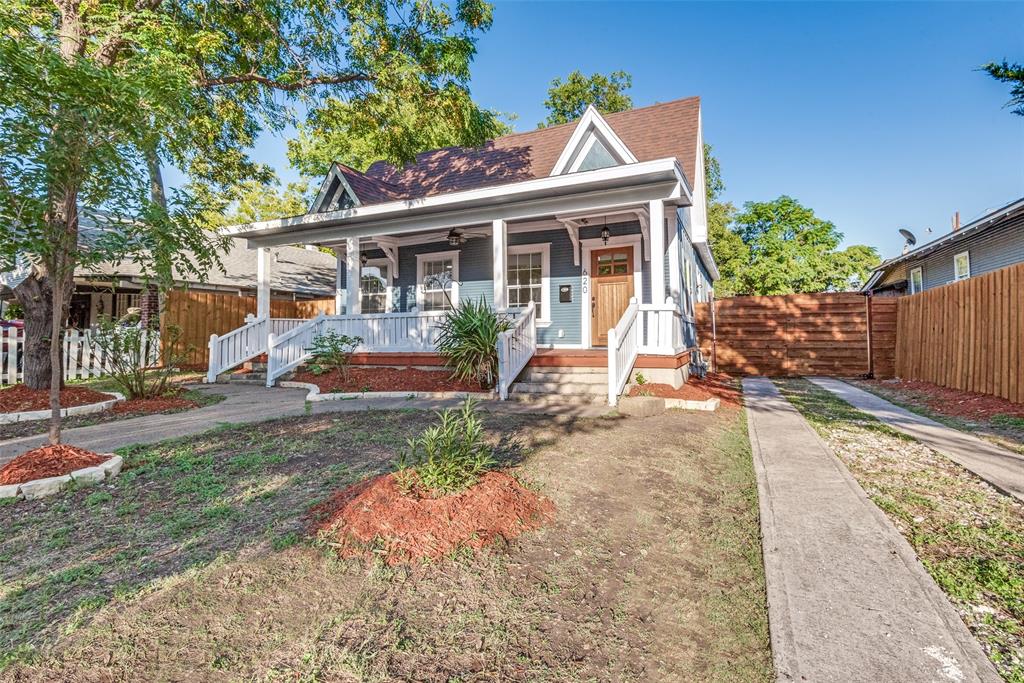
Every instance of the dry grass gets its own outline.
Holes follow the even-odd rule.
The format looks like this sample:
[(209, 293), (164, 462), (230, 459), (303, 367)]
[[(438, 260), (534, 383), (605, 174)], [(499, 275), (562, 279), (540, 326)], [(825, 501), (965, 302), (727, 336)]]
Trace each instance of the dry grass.
[(54, 499), (5, 507), (0, 529), (0, 646), (6, 650), (7, 675), (23, 680), (146, 680), (691, 681), (768, 681), (771, 673), (754, 479), (741, 411), (727, 410), (712, 414), (672, 414), (648, 420), (558, 420), (529, 416), (490, 416), (488, 436), (516, 464), (516, 476), (557, 503), (557, 522), (506, 547), (474, 555), (462, 550), (438, 563), (390, 568), (381, 563), (338, 559), (306, 539), (305, 509), (338, 487), (388, 469), (405, 438), (420, 431), (431, 415), (412, 411), (325, 415), (226, 430), (131, 452), (119, 483)]

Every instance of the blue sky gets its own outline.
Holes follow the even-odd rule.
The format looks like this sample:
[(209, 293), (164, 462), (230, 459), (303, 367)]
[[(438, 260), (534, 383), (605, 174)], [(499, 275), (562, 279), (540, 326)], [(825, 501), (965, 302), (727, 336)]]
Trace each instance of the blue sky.
[[(517, 114), (516, 130), (528, 130), (545, 117), (543, 102), (551, 79), (579, 68), (586, 72), (624, 70), (633, 74), (632, 98), (637, 106), (693, 95), (702, 96), (705, 139), (713, 144), (727, 184), (726, 199), (738, 204), (789, 194), (836, 224), (850, 242), (877, 246), (884, 257), (898, 253), (902, 242), (895, 230), (908, 226), (923, 242), (948, 230), (953, 212), (959, 209), (963, 222), (1024, 195), (1024, 119), (1003, 108), (1010, 89), (975, 69), (991, 60), (1024, 61), (1024, 3), (781, 3), (497, 2), (492, 30), (481, 38), (473, 72), (472, 93), (483, 106)], [(265, 137), (254, 156), (274, 166), (282, 177), (290, 180), (283, 139)]]

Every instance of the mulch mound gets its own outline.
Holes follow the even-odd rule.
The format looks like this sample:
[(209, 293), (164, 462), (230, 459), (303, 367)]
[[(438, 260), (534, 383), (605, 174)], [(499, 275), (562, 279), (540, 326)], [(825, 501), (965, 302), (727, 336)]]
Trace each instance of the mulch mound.
[(963, 418), (979, 422), (987, 422), (997, 415), (1006, 415), (1024, 418), (1024, 406), (999, 397), (943, 387), (928, 382), (912, 380), (869, 380), (868, 383), (882, 390), (898, 392), (905, 399), (917, 403), (946, 416)]
[[(17, 384), (12, 387), (0, 390), (0, 412), (10, 413), (19, 412), (45, 410), (49, 409), (49, 389), (31, 389), (23, 384)], [(81, 387), (66, 387), (60, 391), (60, 407), (71, 407), (92, 404), (112, 399), (113, 396), (90, 389)]]
[(65, 475), (79, 469), (96, 466), (107, 460), (107, 457), (69, 445), (60, 444), (45, 446), (31, 450), (13, 459), (0, 469), (0, 485), (19, 484), (34, 480)]
[(475, 485), (460, 493), (434, 498), (402, 490), (393, 474), (382, 475), (344, 489), (323, 503), (313, 507), (310, 512), (315, 522), (311, 530), (330, 540), (342, 557), (371, 556), (379, 553), (389, 565), (427, 558), (438, 558), (460, 547), (481, 548), (501, 539), (509, 540), (554, 518), (554, 504), (525, 488), (508, 473), (494, 471), (484, 474)]
[(463, 382), (452, 379), (448, 371), (434, 371), (415, 369), (410, 367), (402, 368), (387, 367), (369, 368), (351, 367), (346, 378), (337, 370), (319, 376), (307, 371), (296, 374), (295, 380), (315, 384), (325, 393), (338, 392), (355, 392), (366, 391), (377, 392), (406, 391), (429, 392), (466, 391), (478, 392), (482, 390), (479, 384)]
[(666, 384), (647, 384), (642, 387), (634, 386), (630, 395), (635, 396), (646, 394), (663, 398), (673, 398), (697, 401), (704, 401), (717, 397), (723, 405), (737, 406), (741, 405), (741, 394), (736, 380), (723, 373), (709, 373), (702, 379), (692, 375), (685, 384), (678, 389)]
[(112, 413), (121, 415), (128, 414), (151, 414), (190, 409), (199, 405), (196, 401), (177, 396), (170, 395), (161, 397), (132, 399), (117, 403), (111, 410)]

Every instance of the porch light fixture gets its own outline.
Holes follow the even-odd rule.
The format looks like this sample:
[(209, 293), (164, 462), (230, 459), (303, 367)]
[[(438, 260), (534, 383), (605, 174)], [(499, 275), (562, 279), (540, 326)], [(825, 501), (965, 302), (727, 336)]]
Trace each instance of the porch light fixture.
[(449, 245), (455, 247), (459, 246), (463, 241), (463, 236), (454, 229), (453, 229), (448, 232), (447, 240)]
[(360, 258), (360, 262), (362, 266), (366, 266), (368, 261), (368, 257), (365, 253), (361, 253)]
[(605, 223), (600, 233), (600, 236), (604, 245), (607, 245), (611, 235), (610, 230), (607, 225), (607, 220), (605, 217)]

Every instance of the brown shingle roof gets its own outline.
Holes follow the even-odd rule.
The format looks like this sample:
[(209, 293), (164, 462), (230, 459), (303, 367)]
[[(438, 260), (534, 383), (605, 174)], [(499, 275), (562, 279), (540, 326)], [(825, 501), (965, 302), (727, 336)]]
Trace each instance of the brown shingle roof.
[[(415, 163), (400, 169), (382, 161), (374, 162), (362, 177), (376, 180), (402, 196), (390, 198), (415, 198), (526, 180), (548, 176), (578, 123), (572, 123), (499, 137), (476, 148), (452, 147), (429, 151), (418, 155)], [(640, 162), (676, 156), (692, 186), (695, 175), (700, 101), (697, 96), (603, 116), (611, 127)], [(354, 183), (353, 187), (363, 204), (377, 203), (365, 197)]]
[(366, 204), (375, 204), (405, 198), (406, 194), (403, 190), (381, 179), (370, 177), (339, 162), (335, 162), (339, 172), (344, 176), (361, 203)]

